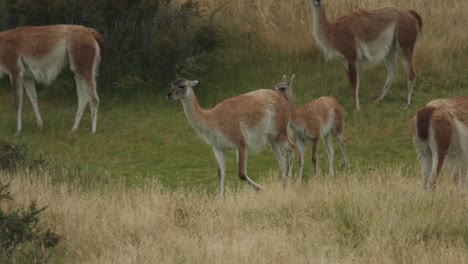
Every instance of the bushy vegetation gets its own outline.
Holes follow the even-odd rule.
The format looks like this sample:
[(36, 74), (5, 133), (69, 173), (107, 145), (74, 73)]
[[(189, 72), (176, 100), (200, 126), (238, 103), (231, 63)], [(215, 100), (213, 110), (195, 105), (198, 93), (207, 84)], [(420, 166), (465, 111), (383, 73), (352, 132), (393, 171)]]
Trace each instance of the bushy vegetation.
[(40, 224), (40, 213), (44, 211), (47, 207), (38, 207), (36, 202), (32, 201), (27, 207), (10, 205), (13, 201), (13, 197), (9, 190), (10, 183), (4, 183), (0, 180), (0, 261), (3, 263), (15, 263), (18, 261), (32, 263), (44, 263), (50, 256), (48, 249), (57, 245), (60, 239), (58, 235), (49, 229), (44, 231)]
[(25, 161), (26, 152), (27, 152), (25, 144), (16, 144), (9, 142), (5, 140), (0, 140), (0, 170), (14, 171), (20, 166), (24, 165)]
[[(49, 248), (54, 247), (59, 241), (59, 236), (49, 229), (44, 231), (40, 224), (40, 213), (44, 211), (47, 207), (38, 207), (35, 201), (30, 201), (28, 205), (16, 205), (13, 200), (14, 196), (10, 193), (10, 182), (5, 182), (5, 178), (0, 180), (0, 262), (5, 263), (15, 263), (18, 261), (32, 263), (44, 263), (50, 256)], [(4, 174), (13, 175), (20, 172), (31, 171), (41, 171), (47, 164), (46, 160), (41, 157), (37, 158), (29, 152), (25, 143), (16, 144), (5, 140), (0, 140), (0, 173)]]
[(1, 139), (0, 140), (0, 171), (15, 172), (19, 169), (31, 169), (35, 170), (43, 168), (47, 166), (49, 162), (41, 155), (31, 154), (27, 146), (24, 142), (20, 143), (16, 143)]
[[(110, 49), (102, 61), (100, 69), (100, 92), (106, 92), (119, 93), (127, 96), (138, 91), (155, 91), (157, 84), (165, 84), (177, 75), (182, 73), (203, 71), (208, 53), (222, 45), (219, 29), (207, 20), (202, 18), (199, 12), (199, 4), (194, 1), (189, 1), (179, 4), (172, 0), (149, 0), (135, 1), (131, 0), (109, 1), (88, 1), (49, 0), (43, 1), (27, 0), (21, 1), (5, 0), (0, 6), (0, 29), (3, 30), (22, 26), (58, 24), (78, 24), (95, 28), (103, 34)], [(61, 88), (53, 90), (57, 93), (71, 94), (75, 92), (74, 83), (69, 80), (53, 86)]]

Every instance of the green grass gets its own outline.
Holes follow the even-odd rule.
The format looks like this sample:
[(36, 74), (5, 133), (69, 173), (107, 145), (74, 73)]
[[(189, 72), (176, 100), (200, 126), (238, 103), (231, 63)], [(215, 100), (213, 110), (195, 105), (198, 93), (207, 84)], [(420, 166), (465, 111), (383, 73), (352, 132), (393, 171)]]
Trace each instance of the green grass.
[[(200, 140), (186, 120), (180, 102), (169, 102), (164, 100), (164, 93), (121, 96), (102, 93), (97, 134), (90, 134), (90, 110), (86, 110), (79, 129), (75, 135), (68, 137), (68, 132), (72, 125), (76, 109), (76, 95), (64, 96), (50, 96), (46, 88), (39, 91), (39, 105), (45, 125), (43, 132), (38, 130), (30, 104), (26, 96), (23, 114), (23, 131), (20, 137), (13, 136), (15, 125), (15, 115), (11, 100), (11, 90), (4, 77), (0, 91), (0, 137), (7, 140), (26, 143), (32, 153), (39, 153), (49, 160), (52, 167), (57, 168), (57, 180), (75, 180), (76, 175), (86, 175), (86, 181), (105, 183), (124, 178), (128, 185), (140, 185), (143, 179), (159, 179), (164, 186), (171, 188), (184, 187), (199, 188), (215, 191), (217, 182), (216, 163), (210, 147)], [(260, 88), (272, 88), (283, 74), (296, 74), (294, 91), (298, 105), (323, 95), (335, 96), (347, 112), (345, 131), (349, 156), (353, 170), (358, 167), (400, 164), (416, 165), (416, 157), (411, 138), (411, 120), (417, 110), (431, 99), (468, 94), (468, 81), (463, 60), (456, 60), (458, 71), (446, 76), (440, 76), (425, 65), (416, 65), (418, 75), (411, 107), (406, 110), (402, 109), (406, 94), (406, 77), (401, 67), (399, 77), (383, 101), (377, 105), (372, 100), (380, 91), (387, 76), (383, 65), (361, 71), (361, 85), (360, 98), (362, 109), (358, 114), (353, 112), (351, 90), (341, 64), (335, 61), (325, 62), (318, 52), (302, 58), (257, 56), (252, 58), (244, 55), (230, 64), (212, 65), (206, 73), (189, 77), (198, 79), (201, 83), (195, 88), (201, 105), (208, 108), (229, 97)], [(277, 162), (268, 146), (260, 152), (249, 156), (248, 175), (255, 179), (259, 179), (278, 169)], [(241, 184), (236, 175), (235, 155), (232, 151), (228, 156), (226, 186), (231, 189)], [(324, 173), (328, 165), (322, 143), (319, 148), (319, 165)], [(311, 177), (310, 149), (306, 158), (305, 176)], [(335, 144), (337, 168), (341, 157), (337, 142)], [(166, 87), (158, 87), (154, 90), (164, 91)]]

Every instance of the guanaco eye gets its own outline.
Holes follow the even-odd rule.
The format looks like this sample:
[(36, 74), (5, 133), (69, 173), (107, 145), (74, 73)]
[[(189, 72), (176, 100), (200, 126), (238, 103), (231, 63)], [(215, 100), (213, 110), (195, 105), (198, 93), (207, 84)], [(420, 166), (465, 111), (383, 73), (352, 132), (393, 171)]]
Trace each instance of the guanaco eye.
[(179, 85), (178, 87), (179, 89), (183, 89), (186, 88), (182, 85)]

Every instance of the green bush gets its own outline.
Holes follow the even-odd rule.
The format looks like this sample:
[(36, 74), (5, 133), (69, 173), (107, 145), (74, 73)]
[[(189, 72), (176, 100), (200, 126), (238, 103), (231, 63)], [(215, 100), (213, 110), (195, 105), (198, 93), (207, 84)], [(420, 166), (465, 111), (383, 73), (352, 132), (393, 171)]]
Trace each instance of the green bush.
[(0, 169), (3, 170), (10, 171), (8, 172), (14, 171), (19, 167), (24, 165), (26, 160), (26, 154), (27, 150), (25, 144), (14, 144), (4, 140), (0, 140)]
[[(120, 82), (133, 86), (127, 82), (132, 79), (148, 82), (143, 89), (156, 89), (162, 85), (166, 87), (167, 82), (173, 79), (180, 73), (197, 72), (203, 69), (207, 54), (223, 44), (220, 30), (200, 15), (198, 2), (190, 1), (180, 5), (171, 0), (148, 0), (90, 1), (46, 0), (42, 1), (28, 0), (19, 1), (13, 0), (6, 0), (0, 6), (0, 26), (2, 30), (29, 25), (72, 24), (78, 24), (95, 28), (103, 34), (110, 49), (106, 57), (102, 60), (99, 77), (99, 92), (120, 93), (127, 95), (142, 87), (128, 87), (122, 90), (116, 90), (121, 87)], [(53, 93), (75, 93), (74, 85), (67, 76), (66, 80), (67, 86), (63, 80), (54, 85)]]
[(17, 144), (4, 140), (0, 140), (0, 170), (10, 172), (14, 172), (20, 168), (33, 170), (37, 170), (47, 166), (49, 161), (41, 155), (30, 155), (27, 146), (23, 143)]
[(49, 257), (47, 249), (56, 246), (60, 240), (60, 237), (49, 229), (43, 231), (39, 224), (39, 214), (46, 209), (46, 207), (38, 208), (35, 202), (31, 202), (27, 209), (21, 208), (4, 210), (4, 204), (11, 201), (12, 197), (8, 189), (10, 183), (4, 184), (0, 182), (0, 260), (7, 261), (12, 258), (17, 259), (26, 258), (35, 262), (42, 262)]

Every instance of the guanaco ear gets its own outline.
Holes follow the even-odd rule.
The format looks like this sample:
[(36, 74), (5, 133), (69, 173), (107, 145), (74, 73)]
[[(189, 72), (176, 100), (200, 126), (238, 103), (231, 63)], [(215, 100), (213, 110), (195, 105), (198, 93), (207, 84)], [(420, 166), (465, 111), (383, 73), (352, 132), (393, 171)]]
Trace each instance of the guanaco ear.
[(287, 81), (287, 77), (285, 73), (282, 78), (282, 81)]
[(288, 82), (288, 86), (290, 86), (291, 88), (292, 84), (292, 83), (295, 77), (295, 75), (294, 73), (291, 77), (291, 78)]
[(190, 81), (190, 86), (193, 87), (197, 85), (198, 84), (198, 80), (192, 80), (194, 81)]

